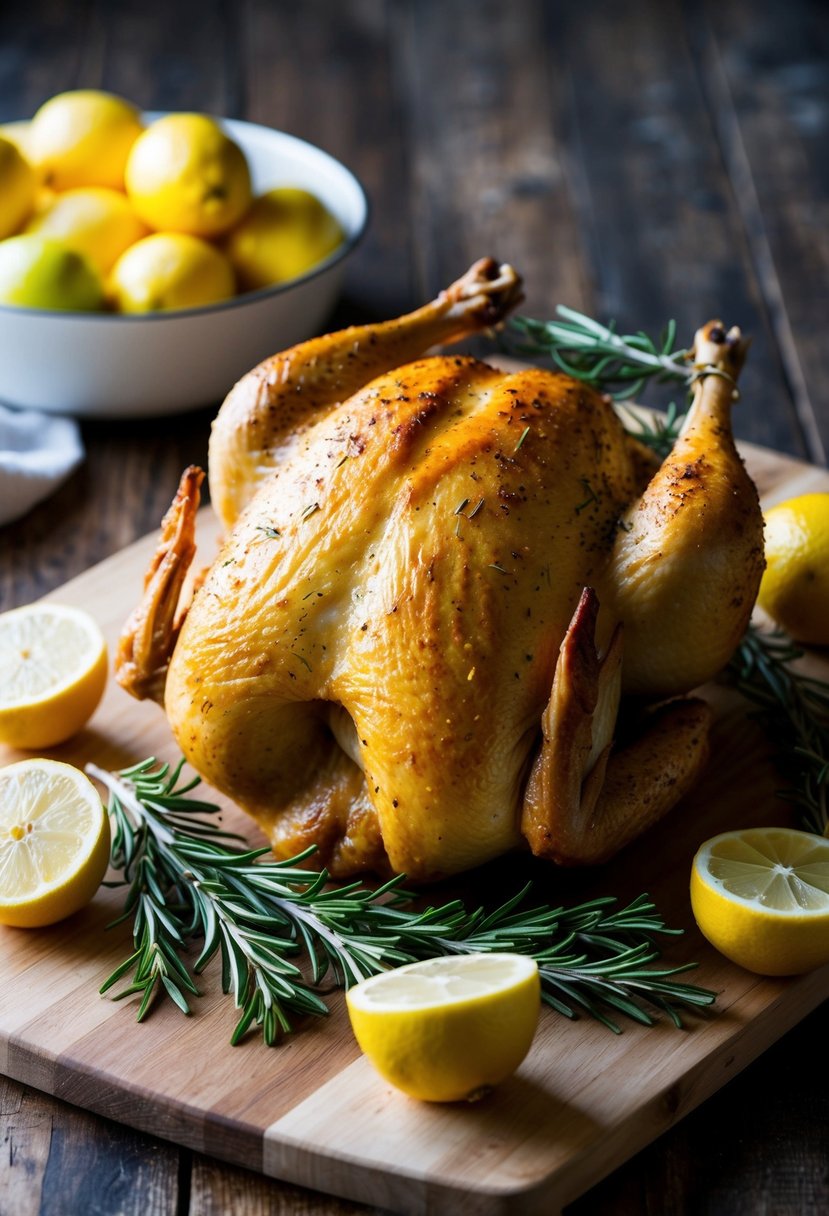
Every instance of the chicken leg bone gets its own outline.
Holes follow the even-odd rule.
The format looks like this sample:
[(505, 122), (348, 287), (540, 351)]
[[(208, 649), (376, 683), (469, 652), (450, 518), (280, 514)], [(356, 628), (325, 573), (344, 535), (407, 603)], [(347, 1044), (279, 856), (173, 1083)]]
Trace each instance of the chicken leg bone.
[(474, 333), (497, 325), (522, 298), (520, 278), (510, 265), (499, 265), (493, 258), (483, 258), (426, 306), (388, 322), (352, 327), (306, 341), (266, 360), (242, 378), (229, 393), (213, 425), (209, 454), (211, 501), (226, 529), (230, 529), (259, 485), (304, 442), (311, 425), (378, 376), (409, 363), (435, 345), (457, 342)]

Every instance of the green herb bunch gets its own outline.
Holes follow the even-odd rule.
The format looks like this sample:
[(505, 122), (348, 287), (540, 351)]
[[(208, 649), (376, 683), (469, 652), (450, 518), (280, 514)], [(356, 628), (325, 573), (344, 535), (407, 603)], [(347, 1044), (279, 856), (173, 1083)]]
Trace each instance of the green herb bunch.
[(649, 381), (664, 382), (682, 382), (690, 386), (700, 373), (691, 360), (691, 351), (676, 348), (676, 323), (672, 320), (658, 340), (642, 332), (628, 335), (617, 333), (614, 323), (604, 325), (573, 309), (559, 305), (554, 320), (540, 320), (518, 315), (508, 322), (504, 344), (515, 354), (549, 357), (561, 371), (621, 400), (633, 400)]
[(649, 1026), (655, 1014), (665, 1013), (679, 1026), (683, 1011), (702, 1009), (714, 1001), (714, 993), (676, 980), (695, 963), (672, 966), (657, 965), (660, 954), (654, 938), (679, 932), (667, 928), (646, 895), (619, 910), (613, 898), (599, 898), (569, 909), (536, 903), (529, 885), (493, 911), (470, 910), (459, 900), (419, 910), (400, 876), (374, 889), (356, 882), (333, 887), (326, 873), (301, 867), (313, 849), (285, 862), (265, 859), (269, 849), (247, 849), (216, 823), (217, 806), (188, 797), (199, 779), (181, 783), (181, 771), (150, 759), (114, 775), (90, 764), (86, 771), (106, 785), (114, 828), (112, 858), (127, 890), (122, 920), (133, 918), (134, 950), (103, 984), (102, 993), (127, 980), (116, 996), (140, 995), (137, 1018), (143, 1020), (155, 998), (165, 992), (185, 1014), (198, 990), (197, 977), (218, 954), (223, 992), (231, 994), (241, 1014), (231, 1041), (236, 1045), (251, 1026), (260, 1026), (269, 1045), (292, 1028), (295, 1017), (327, 1014), (323, 985), (346, 987), (386, 968), (426, 957), (474, 952), (519, 951), (538, 960), (545, 1002), (567, 1018), (586, 1012), (618, 1033), (617, 1013)]

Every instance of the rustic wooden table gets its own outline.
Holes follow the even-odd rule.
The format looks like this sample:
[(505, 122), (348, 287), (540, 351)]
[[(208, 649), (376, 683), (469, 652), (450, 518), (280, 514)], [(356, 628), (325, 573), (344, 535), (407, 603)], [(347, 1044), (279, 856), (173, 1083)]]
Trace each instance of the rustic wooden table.
[[(28, 116), (52, 93), (79, 86), (107, 87), (149, 108), (206, 110), (266, 123), (312, 140), (346, 161), (360, 175), (374, 203), (370, 233), (351, 265), (337, 321), (393, 315), (428, 297), (483, 252), (512, 261), (526, 277), (526, 313), (545, 316), (559, 300), (633, 327), (657, 330), (672, 315), (687, 338), (699, 322), (718, 311), (756, 336), (736, 422), (739, 436), (824, 464), (829, 437), (829, 348), (824, 334), (829, 293), (829, 12), (821, 0), (704, 0), (693, 6), (670, 0), (551, 1), (331, 0), (183, 0), (174, 4), (8, 0), (0, 9), (0, 121)], [(817, 1213), (829, 1210), (829, 1107), (825, 1083), (823, 1010), (809, 1018), (733, 1083), (573, 1206), (572, 1213)], [(0, 1215), (150, 1213), (343, 1213), (369, 1210), (271, 1182), (96, 1118), (0, 1078)], [(0, 534), (0, 608), (35, 599), (157, 525), (185, 463), (204, 460), (213, 405), (199, 412), (152, 422), (92, 423), (83, 427), (88, 461), (59, 493)]]

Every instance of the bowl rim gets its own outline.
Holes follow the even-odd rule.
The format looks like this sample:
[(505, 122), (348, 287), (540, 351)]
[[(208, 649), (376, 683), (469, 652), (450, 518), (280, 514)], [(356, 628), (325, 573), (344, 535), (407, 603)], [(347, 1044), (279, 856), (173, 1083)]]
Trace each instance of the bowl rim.
[[(367, 192), (360, 179), (349, 167), (325, 149), (286, 131), (241, 119), (212, 115), (220, 124), (230, 124), (270, 135), (275, 134), (290, 142), (324, 156), (351, 179), (362, 205), (362, 214), (356, 228), (329, 256), (302, 275), (281, 283), (236, 295), (227, 300), (191, 308), (128, 314), (94, 310), (62, 310), (4, 304), (0, 303), (0, 315), (39, 316), (62, 320), (100, 322), (107, 325), (136, 323), (141, 324), (157, 323), (186, 317), (211, 315), (252, 304), (284, 294), (326, 273), (347, 257), (362, 241), (367, 230), (371, 212), (371, 205)], [(142, 111), (142, 117), (152, 122), (169, 114), (188, 113), (193, 111), (154, 111)], [(24, 119), (7, 121), (32, 121)]]

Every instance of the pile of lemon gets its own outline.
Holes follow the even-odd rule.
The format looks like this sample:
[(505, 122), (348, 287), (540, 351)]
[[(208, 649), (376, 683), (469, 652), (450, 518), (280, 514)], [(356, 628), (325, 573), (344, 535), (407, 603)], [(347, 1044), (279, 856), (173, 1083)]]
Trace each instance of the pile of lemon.
[(328, 256), (344, 241), (339, 223), (313, 194), (295, 187), (281, 187), (253, 197), (249, 167), (242, 149), (211, 116), (192, 113), (169, 114), (144, 127), (138, 109), (125, 99), (102, 91), (82, 90), (55, 95), (38, 110), (31, 122), (0, 126), (0, 304), (50, 309), (139, 313), (204, 306), (301, 276)]

